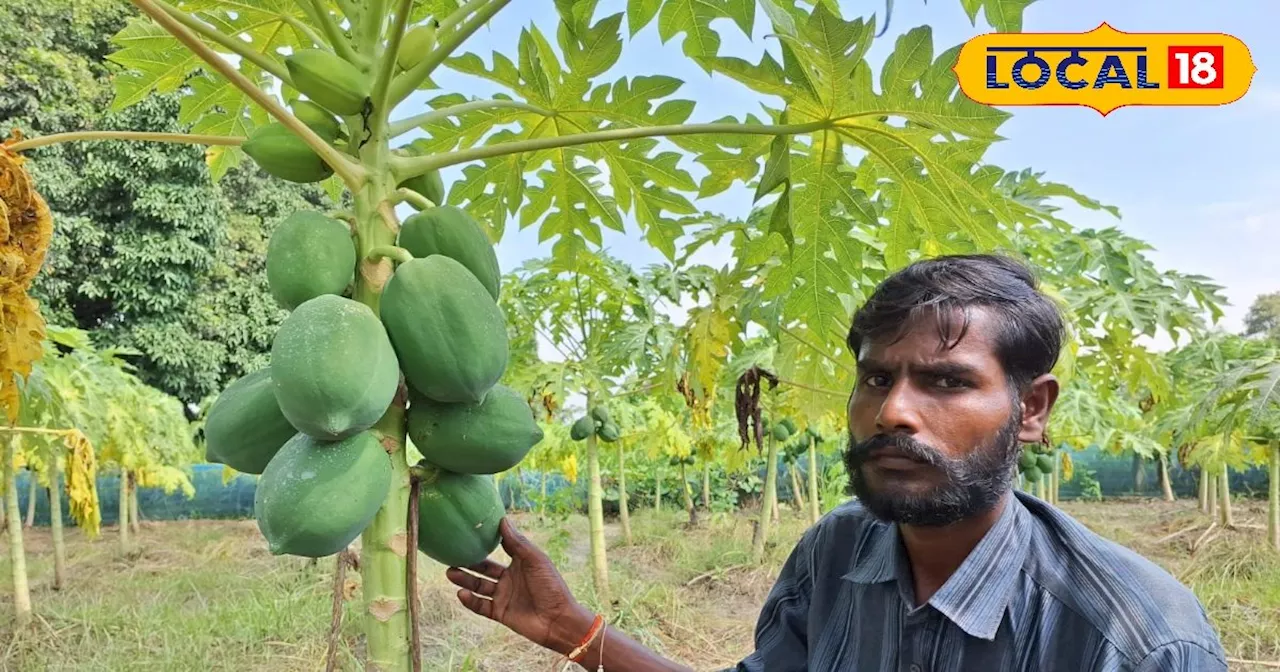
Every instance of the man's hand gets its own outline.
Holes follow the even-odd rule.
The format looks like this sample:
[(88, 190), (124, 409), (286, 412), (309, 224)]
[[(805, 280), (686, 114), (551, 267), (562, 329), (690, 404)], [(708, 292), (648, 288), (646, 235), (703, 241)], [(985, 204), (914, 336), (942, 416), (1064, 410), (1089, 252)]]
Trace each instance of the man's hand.
[(482, 576), (478, 577), (454, 566), (446, 571), (447, 579), (461, 588), (457, 594), (460, 603), (475, 613), (498, 622), (535, 643), (563, 654), (569, 653), (589, 630), (594, 615), (574, 599), (568, 587), (548, 557), (515, 529), (509, 518), (503, 517), (499, 529), (502, 547), (512, 559), (509, 567), (490, 560), (465, 568)]

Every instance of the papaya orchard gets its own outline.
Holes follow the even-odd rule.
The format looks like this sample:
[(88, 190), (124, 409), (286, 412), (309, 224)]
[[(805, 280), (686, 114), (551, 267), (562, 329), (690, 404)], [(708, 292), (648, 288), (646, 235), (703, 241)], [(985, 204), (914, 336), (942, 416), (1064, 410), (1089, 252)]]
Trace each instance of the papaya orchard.
[[(6, 157), (65, 142), (169, 142), (202, 145), (213, 178), (248, 164), (283, 182), (323, 186), (337, 207), (293, 211), (273, 231), (264, 260), (269, 292), (287, 316), (272, 335), (268, 363), (227, 385), (203, 416), (204, 457), (256, 478), (256, 527), (272, 553), (348, 563), (347, 548), (358, 542), (365, 662), (371, 670), (419, 667), (415, 550), (445, 564), (472, 564), (496, 549), (500, 481), (525, 469), (554, 472), (574, 483), (583, 464), (593, 604), (611, 605), (605, 500), (616, 501), (626, 543), (630, 544), (629, 501), (677, 502), (695, 531), (730, 488), (754, 505), (750, 562), (765, 562), (782, 521), (779, 490), (788, 491), (809, 522), (841, 500), (838, 457), (854, 362), (843, 341), (850, 312), (887, 273), (916, 258), (949, 252), (1008, 250), (1033, 263), (1069, 317), (1072, 332), (1058, 369), (1066, 402), (1046, 446), (1027, 446), (1020, 464), (1023, 485), (1054, 501), (1059, 480), (1073, 478), (1071, 453), (1092, 446), (1168, 465), (1174, 446), (1186, 447), (1178, 462), (1200, 466), (1206, 507), (1231, 495), (1209, 492), (1231, 469), (1280, 460), (1275, 430), (1276, 349), (1219, 339), (1218, 346), (1157, 354), (1139, 341), (1158, 332), (1203, 344), (1221, 311), (1219, 288), (1206, 278), (1156, 269), (1140, 242), (1113, 229), (1080, 230), (1061, 220), (1051, 198), (1118, 215), (1116, 210), (1029, 170), (1007, 172), (984, 158), (1009, 114), (974, 104), (959, 93), (951, 68), (958, 47), (937, 53), (927, 25), (901, 34), (877, 74), (866, 56), (884, 25), (836, 3), (634, 1), (612, 14), (593, 0), (543, 2), (555, 34), (531, 25), (506, 52), (468, 51), (510, 0), (301, 0), (297, 3), (132, 1), (140, 12), (115, 39), (115, 105), (123, 109), (153, 91), (178, 96), (189, 134), (82, 130), (7, 142)], [(610, 70), (643, 30), (681, 41), (684, 56), (701, 70), (740, 84), (761, 106), (761, 113), (698, 121), (682, 80), (666, 74), (611, 77)], [(150, 448), (151, 435), (171, 436), (172, 403), (138, 393), (132, 400), (169, 411), (115, 426), (93, 445), (100, 461), (169, 475), (175, 460)], [(3, 241), (25, 252), (20, 282), (4, 285), (8, 352), (3, 374), (31, 381), (43, 334), (26, 286), (42, 260), (26, 244)], [(608, 255), (602, 233), (632, 224), (667, 263), (640, 273)], [(511, 222), (536, 229), (551, 255), (503, 272), (494, 248)], [(12, 223), (5, 236), (48, 236), (49, 220), (31, 197), (5, 194)], [(979, 11), (998, 30), (1020, 30), (1025, 0), (961, 2), (974, 23)], [(704, 212), (700, 203), (737, 185), (754, 190), (754, 210), (741, 220)], [(753, 38), (757, 22), (773, 37), (746, 58), (721, 49), (721, 30)], [(75, 441), (63, 468), (77, 478), (76, 501), (87, 502), (85, 444)], [(437, 83), (455, 78), (479, 80), (501, 92), (472, 99)], [(729, 248), (733, 260), (718, 268), (693, 260), (711, 245)], [(1270, 527), (1276, 545), (1279, 495), (1272, 475)], [(13, 424), (17, 407), (39, 409), (31, 396), (5, 400)], [(425, 97), (427, 110), (402, 111), (411, 97)], [(13, 540), (16, 504), (9, 486), (8, 526)], [(64, 422), (67, 433), (91, 420), (81, 416)], [(715, 493), (712, 479), (739, 479)]]

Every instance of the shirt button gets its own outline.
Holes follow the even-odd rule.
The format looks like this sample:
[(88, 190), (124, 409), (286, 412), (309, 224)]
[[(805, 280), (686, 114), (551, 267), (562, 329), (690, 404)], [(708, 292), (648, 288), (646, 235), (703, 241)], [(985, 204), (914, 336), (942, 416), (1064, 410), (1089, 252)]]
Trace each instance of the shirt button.
[(922, 672), (922, 668), (921, 665), (913, 663), (909, 667), (910, 672)]

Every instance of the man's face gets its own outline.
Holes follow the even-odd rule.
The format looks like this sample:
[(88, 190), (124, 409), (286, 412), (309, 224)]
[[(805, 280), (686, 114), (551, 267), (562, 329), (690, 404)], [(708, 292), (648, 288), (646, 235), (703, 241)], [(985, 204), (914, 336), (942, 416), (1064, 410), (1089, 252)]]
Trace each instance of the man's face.
[(918, 525), (945, 525), (989, 509), (1009, 490), (1021, 442), (1036, 442), (1042, 429), (1037, 408), (1027, 420), (1023, 402), (1011, 391), (996, 352), (991, 317), (983, 310), (973, 310), (965, 337), (951, 349), (943, 349), (934, 320), (925, 318), (910, 327), (903, 337), (894, 343), (864, 342), (858, 357), (857, 383), (848, 407), (849, 449), (845, 458), (853, 491), (871, 512), (885, 520)]

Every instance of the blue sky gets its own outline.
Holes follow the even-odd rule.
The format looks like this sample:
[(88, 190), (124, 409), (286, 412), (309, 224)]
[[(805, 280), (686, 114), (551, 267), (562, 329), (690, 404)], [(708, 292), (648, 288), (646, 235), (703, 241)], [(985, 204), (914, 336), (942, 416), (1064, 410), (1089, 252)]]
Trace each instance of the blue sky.
[[(1039, 0), (1025, 12), (1025, 31), (1087, 31), (1105, 20), (1120, 31), (1227, 32), (1245, 41), (1259, 70), (1246, 97), (1229, 106), (1198, 108), (1125, 108), (1104, 117), (1087, 108), (1013, 108), (1014, 117), (1000, 130), (1006, 140), (993, 146), (987, 160), (1010, 170), (1030, 167), (1121, 210), (1123, 219), (1069, 207), (1067, 218), (1080, 227), (1117, 226), (1156, 248), (1150, 255), (1160, 267), (1208, 275), (1223, 286), (1231, 303), (1223, 326), (1236, 331), (1256, 294), (1280, 290), (1280, 137), (1264, 123), (1280, 115), (1280, 46), (1271, 39), (1280, 21), (1280, 3), (1273, 0), (1234, 0), (1214, 3), (1193, 0)], [(727, 79), (707, 76), (683, 58), (679, 36), (663, 46), (652, 23), (626, 47), (621, 61), (603, 79), (644, 74), (668, 74), (687, 82), (677, 96), (698, 101), (694, 121), (759, 111), (762, 98)], [(897, 0), (889, 32), (878, 40), (869, 57), (876, 67), (893, 48), (893, 38), (911, 28), (928, 23), (933, 29), (935, 53), (987, 31), (981, 15), (975, 28), (955, 0)], [(511, 55), (521, 28), (533, 21), (553, 36), (555, 17), (533, 18), (553, 12), (551, 0), (518, 0), (471, 40), (468, 48), (486, 58), (493, 49)], [(497, 249), (504, 269), (549, 252), (549, 246), (539, 246), (533, 229), (520, 232), (512, 222)], [(636, 265), (662, 261), (660, 255), (642, 243), (633, 224), (626, 234), (605, 234), (611, 252)], [(718, 25), (728, 52), (756, 61), (765, 27), (760, 15), (753, 44), (730, 24)], [(750, 209), (750, 191), (737, 188), (698, 205), (731, 216), (741, 216)], [(883, 1), (840, 2), (845, 14), (883, 15)], [(492, 90), (446, 75), (439, 78), (443, 86), (478, 96)], [(623, 9), (623, 0), (602, 0), (599, 16)], [(724, 250), (709, 250), (701, 259), (718, 264), (728, 261)], [(423, 98), (419, 93), (402, 105), (403, 114), (417, 112)], [(446, 181), (458, 175), (455, 170), (447, 170)]]

